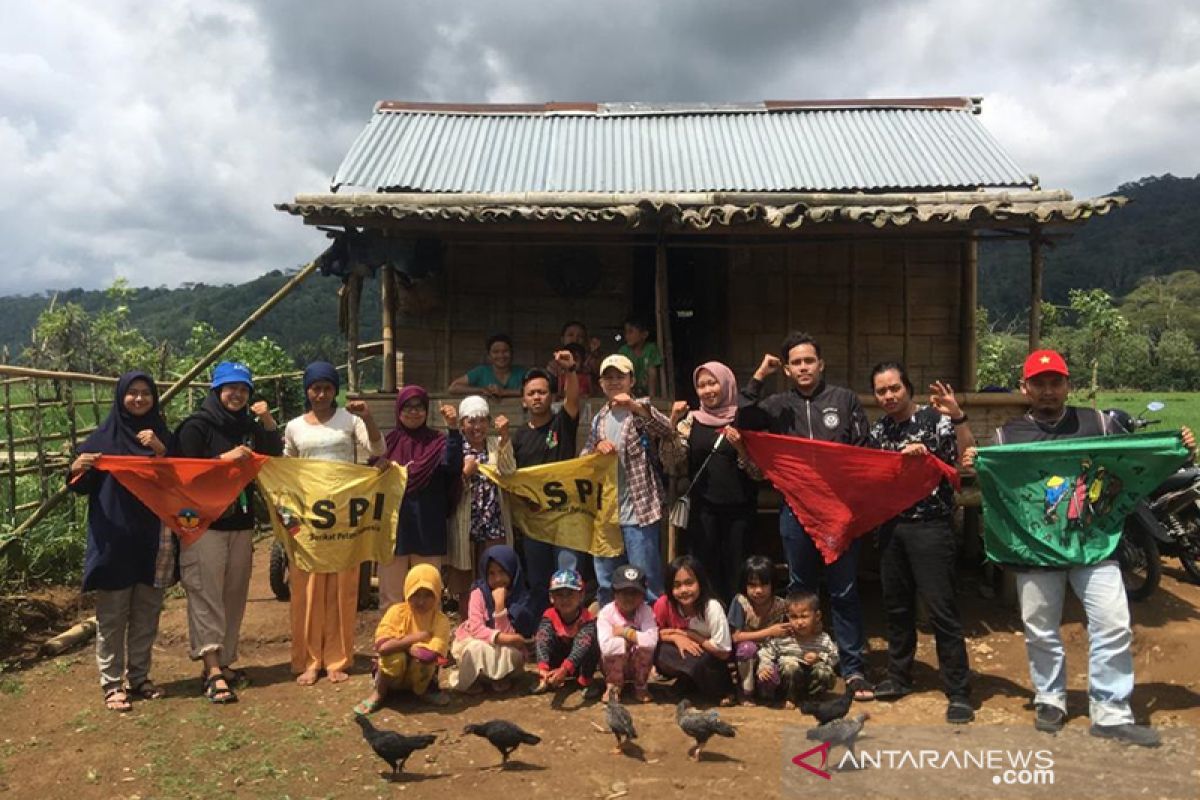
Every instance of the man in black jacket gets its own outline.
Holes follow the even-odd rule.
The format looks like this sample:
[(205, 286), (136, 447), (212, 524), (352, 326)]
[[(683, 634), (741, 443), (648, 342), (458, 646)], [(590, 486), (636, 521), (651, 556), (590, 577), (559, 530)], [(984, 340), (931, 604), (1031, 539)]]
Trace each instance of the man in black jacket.
[[(740, 392), (737, 427), (850, 445), (866, 446), (869, 438), (869, 422), (856, 394), (851, 389), (826, 385), (823, 375), (825, 366), (817, 340), (805, 333), (793, 332), (784, 340), (781, 350), (782, 358), (766, 353), (753, 377)], [(843, 674), (858, 700), (871, 700), (875, 696), (865, 673), (866, 644), (857, 585), (858, 556), (861, 540), (856, 540), (835, 563), (825, 565), (825, 575), (831, 598), (834, 637), (838, 645)], [(819, 569), (824, 562), (812, 539), (789, 506), (783, 502), (780, 515), (780, 532), (789, 570), (788, 593), (804, 590), (816, 593), (819, 589)], [(763, 380), (780, 369), (795, 383), (787, 391), (762, 398)]]

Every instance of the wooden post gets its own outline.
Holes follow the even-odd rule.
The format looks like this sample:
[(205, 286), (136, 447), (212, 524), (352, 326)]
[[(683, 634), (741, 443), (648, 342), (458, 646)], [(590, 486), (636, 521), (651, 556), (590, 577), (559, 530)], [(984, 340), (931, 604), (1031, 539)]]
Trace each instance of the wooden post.
[[(16, 526), (16, 506), (18, 502), (17, 493), (16, 456), (14, 441), (15, 436), (12, 418), (11, 403), (11, 387), (9, 382), (5, 381), (3, 387), (3, 397), (5, 421), (5, 429), (7, 440), (8, 473), (9, 495), (10, 502), (9, 509), (9, 519), (10, 525)], [(8, 355), (8, 349), (4, 348), (4, 360), (7, 361)]]
[[(67, 380), (62, 385), (67, 417), (69, 442), (71, 455), (75, 454), (78, 437), (74, 399), (73, 383)], [(79, 504), (72, 501), (70, 505), (72, 523), (78, 522), (77, 515)]]
[(38, 468), (38, 473), (40, 492), (40, 498), (44, 503), (49, 496), (48, 480), (45, 469), (45, 446), (42, 440), (43, 434), (43, 418), (40, 401), (39, 385), (37, 380), (31, 380), (30, 385), (33, 397), (33, 408), (34, 436), (36, 440), (36, 461)]
[(661, 389), (664, 397), (669, 400), (675, 397), (674, 385), (675, 379), (673, 353), (670, 325), (671, 318), (670, 313), (669, 280), (667, 253), (665, 239), (660, 231), (656, 247), (655, 270), (655, 309), (658, 346), (663, 359)]
[(383, 362), (382, 369), (381, 392), (395, 392), (397, 388), (397, 378), (395, 352), (395, 317), (396, 293), (394, 269), (391, 265), (384, 265), (380, 272), (381, 304), (382, 351)]
[[(93, 424), (97, 426), (101, 423), (101, 415), (100, 406), (98, 401), (97, 384), (93, 381), (88, 382), (90, 394), (90, 398), (93, 414)], [(94, 372), (94, 363), (90, 356), (88, 362), (88, 368), (89, 372)]]
[(360, 305), (363, 282), (363, 277), (355, 268), (347, 278), (344, 289), (348, 292), (347, 301), (348, 314), (346, 335), (348, 352), (347, 357), (347, 390), (349, 394), (358, 394), (360, 387), (360, 381), (358, 359), (359, 330), (360, 320)]
[(1041, 226), (1036, 224), (1030, 226), (1030, 240), (1029, 238), (1031, 288), (1029, 322), (1029, 351), (1039, 349), (1041, 330), (1041, 311), (1043, 272), (1043, 256), (1041, 246)]
[(976, 311), (978, 304), (978, 242), (972, 234), (961, 246), (963, 270), (961, 274), (960, 353), (961, 372), (959, 385), (964, 392), (977, 387), (977, 348)]
[(260, 319), (301, 283), (318, 269), (318, 260), (314, 260), (303, 268), (260, 306), (236, 328), (195, 364), (175, 383), (166, 389), (160, 396), (160, 405), (164, 405), (180, 391), (187, 387), (195, 377), (235, 342)]
[(848, 344), (847, 386), (854, 386), (855, 382), (854, 377), (858, 375), (859, 350), (858, 339), (858, 326), (859, 312), (857, 292), (857, 264), (855, 243), (852, 239), (848, 246), (849, 267)]
[(452, 362), (451, 358), (452, 340), (451, 326), (452, 322), (454, 291), (454, 270), (456, 262), (454, 248), (451, 244), (445, 264), (445, 287), (443, 301), (444, 310), (442, 368), (441, 382), (440, 389), (444, 391), (444, 387), (448, 386), (452, 379), (451, 372)]

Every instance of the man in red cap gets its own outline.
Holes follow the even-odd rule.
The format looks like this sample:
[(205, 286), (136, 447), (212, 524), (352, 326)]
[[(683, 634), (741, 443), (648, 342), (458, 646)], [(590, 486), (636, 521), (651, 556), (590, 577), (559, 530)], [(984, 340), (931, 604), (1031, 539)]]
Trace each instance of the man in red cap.
[[(1089, 639), (1089, 712), (1092, 735), (1151, 748), (1160, 745), (1159, 733), (1151, 727), (1135, 724), (1129, 702), (1134, 686), (1130, 615), (1123, 581), (1117, 561), (1112, 556), (1096, 564), (1062, 569), (1021, 566), (1015, 572), (1032, 682), (1035, 689), (1036, 729), (1056, 734), (1066, 723), (1066, 688), (1065, 655), (1060, 628), (1067, 583), (1081, 600), (1086, 614)], [(997, 444), (1012, 444), (1098, 436), (1121, 432), (1109, 416), (1095, 409), (1066, 405), (1070, 388), (1068, 367), (1063, 357), (1052, 349), (1032, 352), (1024, 363), (1021, 390), (1030, 404), (1029, 412), (996, 430)], [(1190, 430), (1182, 428), (1183, 444), (1194, 451), (1196, 442)], [(974, 465), (975, 447), (964, 452), (962, 463), (966, 469)]]

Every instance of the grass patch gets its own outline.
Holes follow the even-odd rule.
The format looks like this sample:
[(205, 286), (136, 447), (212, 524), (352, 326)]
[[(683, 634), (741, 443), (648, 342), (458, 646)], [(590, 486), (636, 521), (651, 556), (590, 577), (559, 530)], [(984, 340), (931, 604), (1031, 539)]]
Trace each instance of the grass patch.
[(0, 695), (5, 695), (17, 697), (21, 696), (25, 690), (24, 684), (17, 677), (0, 677)]
[[(1143, 411), (1149, 402), (1156, 400), (1165, 404), (1165, 408), (1158, 412), (1146, 412), (1146, 419), (1162, 421), (1146, 429), (1149, 431), (1176, 430), (1185, 425), (1195, 432), (1200, 430), (1200, 393), (1166, 392), (1102, 391), (1097, 394), (1099, 408), (1120, 408), (1135, 417)], [(1085, 398), (1078, 394), (1072, 397), (1072, 402), (1084, 405), (1088, 404)]]

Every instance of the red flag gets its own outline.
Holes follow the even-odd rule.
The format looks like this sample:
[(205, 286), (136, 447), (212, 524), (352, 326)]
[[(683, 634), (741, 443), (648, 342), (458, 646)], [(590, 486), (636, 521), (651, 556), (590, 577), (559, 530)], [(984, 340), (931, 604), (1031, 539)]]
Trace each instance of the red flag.
[(918, 457), (891, 452), (774, 434), (743, 431), (742, 436), (752, 459), (781, 493), (822, 554), (826, 563), (832, 563), (846, 550), (854, 539), (877, 527), (932, 493), (945, 477), (956, 489), (961, 485), (957, 470), (931, 454)]
[(179, 536), (183, 547), (190, 546), (222, 515), (248, 484), (253, 481), (268, 457), (259, 455), (237, 461), (191, 458), (163, 458), (102, 455), (95, 463), (95, 468), (106, 470)]

